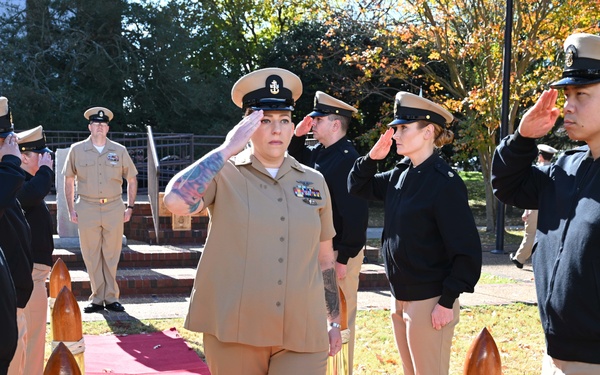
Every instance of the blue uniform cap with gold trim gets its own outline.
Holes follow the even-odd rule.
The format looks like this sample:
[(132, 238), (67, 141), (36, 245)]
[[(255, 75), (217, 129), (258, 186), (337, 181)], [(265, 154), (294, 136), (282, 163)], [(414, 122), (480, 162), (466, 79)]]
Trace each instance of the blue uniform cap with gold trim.
[(43, 131), (43, 127), (41, 126), (21, 132), (16, 134), (19, 147), (19, 151), (24, 152), (29, 151), (39, 153), (53, 153), (50, 149), (46, 147), (46, 140), (45, 135)]
[(302, 95), (302, 83), (299, 77), (293, 73), (281, 68), (265, 68), (250, 73), (240, 78), (234, 85), (231, 93), (232, 101), (239, 107), (245, 110), (249, 108), (256, 110), (294, 110), (295, 101)]
[(436, 124), (444, 128), (445, 126), (450, 124), (454, 119), (453, 115), (441, 106), (429, 100), (408, 92), (401, 91), (396, 94), (394, 108), (394, 120), (387, 125), (391, 127), (402, 124), (407, 124), (423, 120), (427, 122)]
[(586, 85), (600, 82), (600, 36), (584, 33), (576, 33), (569, 36), (564, 42), (565, 62), (562, 78), (549, 85), (553, 88), (562, 88), (566, 86), (579, 85)]
[(84, 112), (84, 117), (91, 122), (102, 122), (109, 123), (113, 118), (113, 112), (105, 107), (92, 107)]
[(14, 126), (12, 122), (12, 117), (8, 103), (8, 99), (2, 95), (0, 98), (0, 138), (5, 138), (14, 131)]
[(321, 91), (317, 91), (315, 94), (313, 111), (307, 115), (311, 117), (324, 117), (330, 115), (339, 115), (351, 118), (354, 112), (355, 113), (359, 111), (352, 106), (325, 93)]

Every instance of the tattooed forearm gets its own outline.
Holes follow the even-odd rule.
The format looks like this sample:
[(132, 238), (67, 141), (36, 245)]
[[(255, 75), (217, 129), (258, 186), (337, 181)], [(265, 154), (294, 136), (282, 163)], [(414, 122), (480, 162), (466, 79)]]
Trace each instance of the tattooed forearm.
[(327, 311), (330, 319), (335, 319), (339, 316), (340, 312), (339, 295), (338, 290), (336, 273), (334, 268), (330, 268), (322, 271), (323, 276), (324, 285), (326, 305)]
[(176, 180), (171, 191), (178, 195), (189, 207), (189, 212), (191, 213), (196, 211), (199, 205), (207, 187), (210, 182), (223, 167), (225, 163), (224, 155), (219, 151), (215, 151), (208, 154), (186, 169), (182, 175)]

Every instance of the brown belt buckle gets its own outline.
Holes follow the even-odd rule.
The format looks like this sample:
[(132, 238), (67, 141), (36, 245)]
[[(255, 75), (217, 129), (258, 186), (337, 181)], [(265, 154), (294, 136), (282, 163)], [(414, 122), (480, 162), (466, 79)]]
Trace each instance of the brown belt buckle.
[(101, 204), (107, 203), (108, 199), (104, 198), (103, 198), (99, 200)]

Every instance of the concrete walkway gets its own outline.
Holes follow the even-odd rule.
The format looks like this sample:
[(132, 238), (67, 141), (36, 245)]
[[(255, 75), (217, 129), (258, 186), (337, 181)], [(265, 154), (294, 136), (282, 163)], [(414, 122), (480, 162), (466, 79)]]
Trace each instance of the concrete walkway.
[[(526, 264), (523, 269), (518, 269), (511, 263), (507, 254), (493, 254), (488, 250), (484, 249), (482, 274), (486, 275), (487, 280), (496, 276), (502, 282), (496, 283), (479, 283), (476, 287), (474, 293), (465, 293), (461, 295), (460, 300), (462, 306), (487, 305), (498, 305), (519, 302), (530, 304), (536, 304), (536, 297), (533, 279), (533, 271), (530, 264)], [(120, 302), (127, 308), (125, 313), (117, 313), (105, 311), (101, 313), (86, 314), (82, 313), (83, 321), (106, 320), (130, 320), (180, 318), (184, 318), (188, 308), (189, 296), (174, 295), (170, 296), (135, 298), (123, 296)], [(388, 289), (380, 290), (358, 291), (358, 304), (360, 310), (379, 309), (389, 309), (391, 302), (391, 294)], [(81, 308), (87, 305), (87, 301), (79, 301)]]

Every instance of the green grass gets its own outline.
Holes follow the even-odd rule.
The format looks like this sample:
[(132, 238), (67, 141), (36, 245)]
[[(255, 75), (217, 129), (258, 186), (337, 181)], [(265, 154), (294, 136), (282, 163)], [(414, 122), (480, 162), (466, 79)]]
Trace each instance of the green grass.
[[(513, 304), (505, 306), (479, 306), (461, 310), (461, 320), (455, 331), (451, 356), (450, 374), (461, 374), (468, 349), (474, 339), (485, 326), (494, 338), (502, 360), (502, 370), (504, 375), (540, 374), (541, 368), (541, 363), (544, 352), (544, 340), (536, 307), (522, 304)], [(396, 349), (388, 311), (375, 310), (373, 311), (360, 311), (357, 317), (357, 334), (355, 350), (355, 375), (386, 374), (402, 374), (401, 362)]]
[(482, 272), (480, 278), (478, 282), (478, 284), (506, 284), (517, 283), (517, 281), (513, 279), (504, 277), (501, 277), (494, 275), (488, 273)]
[[(541, 362), (544, 351), (544, 340), (536, 307), (518, 303), (503, 306), (478, 306), (461, 309), (461, 320), (455, 331), (451, 356), (451, 367), (450, 374), (461, 374), (467, 352), (472, 342), (485, 326), (493, 336), (501, 356), (504, 375), (540, 374)], [(356, 326), (355, 363), (355, 375), (369, 375), (402, 374), (401, 362), (395, 344), (388, 310), (358, 311)], [(183, 328), (183, 319), (165, 319), (161, 320), (126, 321), (106, 323), (106, 321), (83, 322), (83, 332), (88, 335), (117, 334), (134, 334), (161, 331), (174, 327), (201, 358), (204, 358), (203, 350), (202, 335)], [(49, 343), (47, 343), (47, 357), (49, 356)]]
[(481, 204), (485, 204), (486, 199), (482, 173), (473, 171), (469, 172), (462, 171), (458, 174), (463, 180), (467, 188), (469, 195), (470, 202)]

